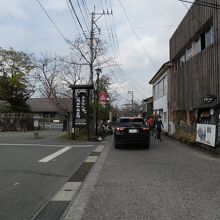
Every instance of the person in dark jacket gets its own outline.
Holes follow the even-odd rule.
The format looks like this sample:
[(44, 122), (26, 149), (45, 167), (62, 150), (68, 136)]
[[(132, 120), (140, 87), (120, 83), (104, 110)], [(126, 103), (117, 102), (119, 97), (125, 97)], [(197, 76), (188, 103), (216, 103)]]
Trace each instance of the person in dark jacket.
[(163, 124), (161, 118), (161, 116), (159, 116), (156, 122), (157, 136), (157, 138), (161, 141), (162, 141), (161, 138), (161, 132), (163, 127), (164, 129)]

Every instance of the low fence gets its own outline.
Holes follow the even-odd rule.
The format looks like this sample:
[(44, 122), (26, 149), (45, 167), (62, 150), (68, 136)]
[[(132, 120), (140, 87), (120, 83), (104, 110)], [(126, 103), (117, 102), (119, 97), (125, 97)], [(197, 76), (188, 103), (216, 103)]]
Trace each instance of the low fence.
[[(30, 131), (34, 129), (34, 122), (35, 114), (31, 113), (0, 113), (0, 131)], [(59, 117), (59, 119), (56, 117), (49, 117), (45, 118), (41, 117), (42, 118), (38, 118), (39, 122), (39, 125), (37, 129), (43, 129), (47, 130), (51, 129), (62, 130), (67, 128), (69, 120)]]
[(32, 114), (22, 113), (0, 113), (0, 131), (19, 131), (32, 130), (33, 128), (33, 116)]

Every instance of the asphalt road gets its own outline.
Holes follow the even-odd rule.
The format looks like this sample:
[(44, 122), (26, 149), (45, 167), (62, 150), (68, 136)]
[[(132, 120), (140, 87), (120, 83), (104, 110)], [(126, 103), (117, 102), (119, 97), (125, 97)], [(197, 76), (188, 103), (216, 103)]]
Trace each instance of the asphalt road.
[[(163, 142), (152, 139), (150, 150), (146, 150), (135, 146), (129, 147), (122, 149), (114, 149), (113, 145), (111, 144), (101, 171), (96, 182), (90, 191), (91, 195), (86, 206), (85, 204), (80, 207), (75, 206), (80, 210), (85, 206), (85, 210), (82, 219), (85, 220), (122, 220), (174, 220), (178, 219), (189, 220), (215, 220), (220, 219), (220, 158), (215, 157), (191, 148), (171, 139), (164, 137)], [(82, 196), (78, 195), (77, 201), (83, 201), (83, 197), (86, 197), (86, 192), (89, 188), (88, 185)], [(70, 208), (69, 216), (73, 217), (66, 219), (79, 219)], [(98, 172), (93, 169), (93, 173)], [(74, 202), (72, 208), (74, 211)]]
[[(93, 143), (78, 143), (71, 141), (67, 141), (62, 137), (64, 133), (57, 131), (45, 131), (40, 133), (40, 139), (33, 139), (33, 132), (17, 133), (13, 132), (5, 133), (0, 133), (0, 214), (0, 220), (29, 220), (41, 207), (45, 205), (50, 198), (55, 194), (66, 181), (71, 176), (94, 149)], [(61, 150), (66, 151), (57, 156), (48, 158), (47, 157)], [(43, 163), (39, 161), (43, 159)], [(49, 161), (45, 160), (46, 157)]]

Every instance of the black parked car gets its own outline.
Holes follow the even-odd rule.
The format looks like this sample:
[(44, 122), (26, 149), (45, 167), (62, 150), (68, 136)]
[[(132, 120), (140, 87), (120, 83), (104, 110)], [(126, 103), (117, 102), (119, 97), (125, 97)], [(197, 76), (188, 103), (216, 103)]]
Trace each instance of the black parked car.
[(143, 118), (137, 117), (123, 117), (121, 118), (120, 118), (117, 124), (117, 126), (114, 133), (114, 142), (115, 148), (118, 148), (123, 145), (129, 144), (138, 145), (142, 145), (147, 148), (149, 148), (150, 144), (150, 135), (149, 128), (147, 127), (145, 122)]

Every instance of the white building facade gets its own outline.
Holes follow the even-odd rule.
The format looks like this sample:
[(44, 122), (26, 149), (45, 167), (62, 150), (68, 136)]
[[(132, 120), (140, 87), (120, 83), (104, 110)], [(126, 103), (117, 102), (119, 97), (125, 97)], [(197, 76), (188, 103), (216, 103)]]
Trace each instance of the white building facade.
[(169, 122), (168, 107), (168, 76), (170, 69), (170, 63), (168, 62), (169, 63), (165, 63), (149, 82), (153, 87), (153, 111), (154, 115), (159, 115), (161, 116), (164, 127), (163, 131), (168, 132), (169, 126), (168, 127)]

